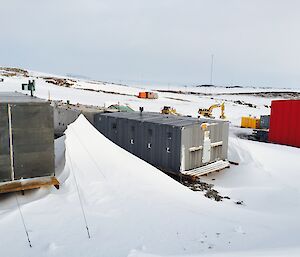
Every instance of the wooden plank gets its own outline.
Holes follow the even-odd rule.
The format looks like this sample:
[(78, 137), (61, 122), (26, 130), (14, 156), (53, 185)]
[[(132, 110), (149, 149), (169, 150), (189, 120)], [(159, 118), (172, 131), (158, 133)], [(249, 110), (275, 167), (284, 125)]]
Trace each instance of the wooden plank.
[(229, 164), (227, 161), (217, 161), (217, 162), (209, 164), (205, 166), (200, 167), (192, 170), (181, 172), (183, 175), (194, 176), (199, 177), (203, 175), (207, 175), (209, 173), (222, 170), (231, 166)]
[(39, 188), (43, 186), (59, 186), (59, 181), (54, 177), (43, 177), (39, 178), (36, 178), (21, 180), (12, 181), (0, 183), (0, 193), (5, 193), (18, 191), (22, 191), (31, 189), (35, 189)]

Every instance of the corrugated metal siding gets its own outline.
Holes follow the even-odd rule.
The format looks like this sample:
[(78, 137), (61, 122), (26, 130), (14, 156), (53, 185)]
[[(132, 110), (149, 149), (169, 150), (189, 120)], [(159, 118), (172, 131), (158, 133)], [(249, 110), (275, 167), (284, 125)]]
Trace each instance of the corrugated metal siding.
[(293, 146), (300, 147), (300, 100), (273, 100), (271, 106), (270, 128), (269, 131), (269, 141), (271, 142)]
[[(103, 114), (97, 114), (95, 117), (95, 127), (108, 138), (119, 146), (135, 155), (153, 165), (169, 172), (179, 172), (181, 159), (181, 132), (180, 127), (176, 127), (165, 124), (153, 123), (146, 121), (133, 120), (120, 117), (115, 117)], [(167, 150), (169, 148), (169, 153)]]
[(226, 160), (228, 157), (228, 149), (229, 131), (229, 122), (224, 122), (220, 121), (217, 123), (219, 123), (221, 127), (220, 126), (221, 132), (221, 136), (223, 143), (221, 153), (222, 151), (221, 158), (222, 160)]
[[(95, 115), (95, 127), (109, 139), (126, 150), (130, 152), (151, 164), (163, 170), (170, 172), (179, 172), (181, 167), (182, 154), (182, 146), (185, 146), (184, 169), (190, 169), (202, 166), (202, 151), (192, 152), (187, 151), (190, 147), (203, 145), (203, 132), (200, 126), (202, 122), (214, 123), (209, 128), (210, 130), (212, 142), (224, 141), (222, 147), (214, 147), (211, 152), (212, 160), (223, 160), (227, 158), (228, 140), (228, 122), (213, 120), (199, 120), (186, 117), (174, 117), (151, 113), (146, 113), (141, 115), (137, 113), (115, 113), (113, 114), (99, 114)], [(148, 144), (151, 144), (151, 148), (148, 148)]]
[[(196, 124), (191, 126), (186, 126), (182, 131), (182, 144), (185, 150), (184, 157), (185, 161), (184, 168), (188, 170), (196, 168), (203, 166), (202, 160), (203, 150), (198, 150), (190, 152), (189, 149), (193, 147), (198, 147), (203, 145), (204, 134), (199, 124)], [(229, 126), (228, 122), (220, 122), (216, 121), (215, 123), (210, 124), (208, 128), (210, 132), (210, 138), (212, 143), (218, 142), (222, 141), (223, 142), (222, 146), (214, 147), (211, 148), (211, 162), (227, 159), (228, 141), (228, 132)]]

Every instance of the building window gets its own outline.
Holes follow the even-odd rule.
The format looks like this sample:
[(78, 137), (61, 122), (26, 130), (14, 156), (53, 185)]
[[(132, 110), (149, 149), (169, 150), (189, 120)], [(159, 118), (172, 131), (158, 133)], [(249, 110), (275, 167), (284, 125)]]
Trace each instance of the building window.
[(130, 144), (134, 144), (134, 139), (130, 139)]
[(153, 133), (152, 129), (148, 129), (148, 133), (150, 137), (151, 137)]
[(117, 128), (117, 124), (116, 123), (112, 123), (112, 129), (116, 129)]
[(147, 146), (149, 150), (150, 149), (151, 149), (152, 144), (150, 143), (149, 142)]
[(166, 149), (167, 153), (170, 153), (171, 151), (171, 150), (168, 146)]
[(172, 133), (170, 132), (167, 133), (167, 137), (170, 141), (172, 138)]
[(134, 132), (135, 132), (135, 127), (133, 126), (131, 126), (131, 131)]

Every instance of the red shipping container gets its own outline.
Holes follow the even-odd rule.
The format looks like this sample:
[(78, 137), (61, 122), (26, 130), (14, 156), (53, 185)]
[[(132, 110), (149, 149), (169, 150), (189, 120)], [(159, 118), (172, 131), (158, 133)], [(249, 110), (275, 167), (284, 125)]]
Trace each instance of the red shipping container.
[(270, 142), (288, 145), (298, 147), (300, 147), (300, 100), (274, 100), (271, 104), (271, 114), (270, 118), (269, 139)]

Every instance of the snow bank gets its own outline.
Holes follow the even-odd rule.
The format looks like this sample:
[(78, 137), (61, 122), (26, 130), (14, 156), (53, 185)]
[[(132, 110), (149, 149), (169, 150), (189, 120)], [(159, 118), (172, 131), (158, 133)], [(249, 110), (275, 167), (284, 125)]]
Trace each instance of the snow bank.
[[(242, 211), (231, 209), (224, 204), (212, 201), (195, 192), (191, 191), (155, 168), (115, 145), (98, 132), (84, 117), (80, 116), (76, 122), (70, 125), (66, 133), (66, 162), (64, 170), (60, 175), (66, 179), (58, 191), (54, 188), (35, 190), (31, 193), (26, 191), (25, 196), (18, 194), (19, 200), (33, 247), (29, 249), (15, 200), (14, 194), (4, 196), (7, 205), (1, 207), (0, 229), (4, 236), (0, 242), (0, 250), (1, 256), (125, 256), (132, 254), (133, 250), (145, 253), (162, 255), (195, 254), (213, 251), (229, 251), (233, 248), (240, 250), (249, 239), (240, 228), (240, 222), (233, 218), (232, 210), (237, 214)], [(92, 239), (88, 238), (75, 184), (74, 175), (77, 181)], [(63, 153), (63, 139), (59, 143), (58, 152)]]
[[(300, 213), (300, 193), (298, 187), (299, 176), (297, 158), (300, 154), (299, 149), (270, 145), (242, 140), (231, 135), (230, 142), (230, 155), (241, 164), (219, 173), (212, 174), (206, 178), (208, 182), (213, 182), (222, 195), (228, 194), (232, 199), (221, 202), (215, 202), (204, 197), (202, 193), (191, 191), (155, 168), (117, 146), (100, 134), (84, 117), (80, 116), (66, 131), (66, 137), (56, 141), (57, 175), (62, 183), (59, 190), (53, 188), (34, 190), (18, 197), (33, 247), (29, 249), (14, 194), (0, 195), (0, 229), (3, 236), (0, 241), (0, 256), (58, 256), (114, 256), (207, 256), (211, 254), (218, 256), (277, 256), (284, 255), (295, 256), (300, 252), (298, 248), (300, 243), (298, 235), (300, 228), (298, 217)], [(88, 239), (74, 177), (75, 175), (92, 239)], [(45, 94), (50, 87), (38, 86), (38, 92)], [(55, 86), (51, 87), (58, 97), (62, 91)], [(245, 205), (235, 205), (235, 200), (243, 200)], [(61, 89), (65, 92), (75, 92), (75, 89)], [(149, 102), (149, 107), (154, 108), (155, 102)], [(190, 112), (193, 107), (186, 105)], [(288, 161), (288, 165), (284, 165), (284, 160)], [(80, 96), (73, 94), (74, 99)]]

